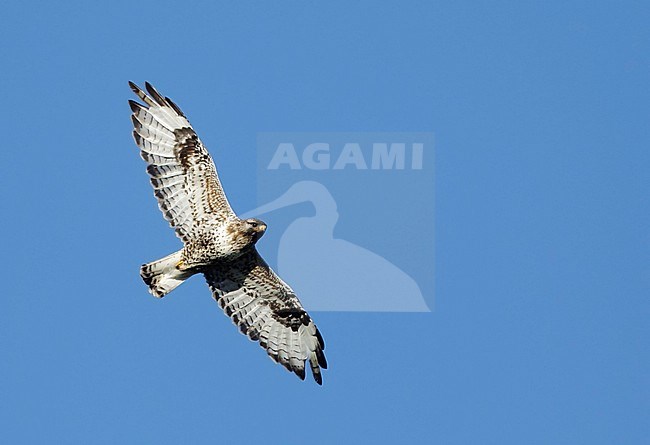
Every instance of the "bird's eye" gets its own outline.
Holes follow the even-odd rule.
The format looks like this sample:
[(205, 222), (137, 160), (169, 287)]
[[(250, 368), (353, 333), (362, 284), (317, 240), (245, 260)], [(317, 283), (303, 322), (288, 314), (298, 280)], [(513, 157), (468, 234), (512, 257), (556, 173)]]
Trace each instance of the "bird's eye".
[(252, 222), (250, 223), (253, 228), (255, 228), (259, 225), (255, 222)]

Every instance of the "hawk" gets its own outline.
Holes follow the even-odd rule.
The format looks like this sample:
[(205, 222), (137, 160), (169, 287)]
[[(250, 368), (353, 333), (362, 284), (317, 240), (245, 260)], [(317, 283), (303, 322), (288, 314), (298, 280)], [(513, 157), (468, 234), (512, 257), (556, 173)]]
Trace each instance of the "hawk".
[(145, 83), (146, 92), (130, 81), (130, 87), (143, 103), (129, 100), (134, 128), (133, 136), (147, 167), (159, 208), (184, 245), (182, 249), (165, 257), (142, 266), (140, 273), (151, 294), (160, 299), (194, 274), (203, 274), (215, 300), (224, 311), (248, 338), (259, 343), (271, 358), (304, 380), (307, 360), (316, 383), (322, 385), (321, 368), (327, 368), (323, 337), (291, 288), (267, 265), (254, 246), (266, 231), (266, 224), (258, 219), (240, 219), (233, 211), (224, 193), (213, 160), (180, 108), (170, 99), (161, 95), (150, 83)]

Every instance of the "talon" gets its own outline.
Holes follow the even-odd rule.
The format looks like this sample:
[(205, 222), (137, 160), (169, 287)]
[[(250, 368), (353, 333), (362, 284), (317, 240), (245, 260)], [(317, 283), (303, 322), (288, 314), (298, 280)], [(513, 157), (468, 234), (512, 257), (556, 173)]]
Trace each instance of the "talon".
[(182, 270), (183, 266), (184, 266), (184, 262), (182, 260), (177, 263), (176, 267), (178, 270)]

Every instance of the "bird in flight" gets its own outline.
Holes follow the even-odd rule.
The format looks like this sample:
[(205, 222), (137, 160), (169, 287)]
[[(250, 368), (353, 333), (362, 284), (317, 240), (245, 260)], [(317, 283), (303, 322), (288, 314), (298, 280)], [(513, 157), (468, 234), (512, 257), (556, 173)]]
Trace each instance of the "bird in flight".
[(145, 91), (130, 81), (130, 87), (143, 103), (129, 100), (134, 128), (133, 135), (142, 157), (147, 162), (147, 170), (160, 210), (184, 245), (182, 249), (165, 257), (142, 266), (139, 274), (155, 297), (162, 298), (191, 276), (202, 272), (216, 302), (248, 338), (259, 343), (271, 358), (304, 380), (307, 360), (316, 383), (322, 384), (321, 368), (328, 368), (324, 353), (324, 341), (318, 329), (291, 288), (269, 267), (256, 250), (255, 245), (265, 232), (267, 224), (255, 218), (242, 220), (233, 212), (222, 188), (213, 160), (180, 108), (170, 99), (161, 95), (151, 84), (145, 81)]

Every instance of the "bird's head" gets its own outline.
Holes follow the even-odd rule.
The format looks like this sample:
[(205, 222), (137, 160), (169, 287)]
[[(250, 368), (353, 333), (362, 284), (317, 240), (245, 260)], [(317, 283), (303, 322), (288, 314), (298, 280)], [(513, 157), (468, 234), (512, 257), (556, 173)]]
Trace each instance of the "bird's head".
[(230, 238), (230, 247), (236, 252), (240, 252), (257, 242), (264, 233), (267, 227), (265, 223), (258, 219), (252, 218), (243, 220), (239, 219), (230, 223), (227, 228)]
[(265, 233), (267, 226), (264, 222), (258, 219), (254, 218), (250, 218), (242, 221), (242, 230), (246, 235), (250, 237), (253, 243), (257, 242), (263, 235)]

